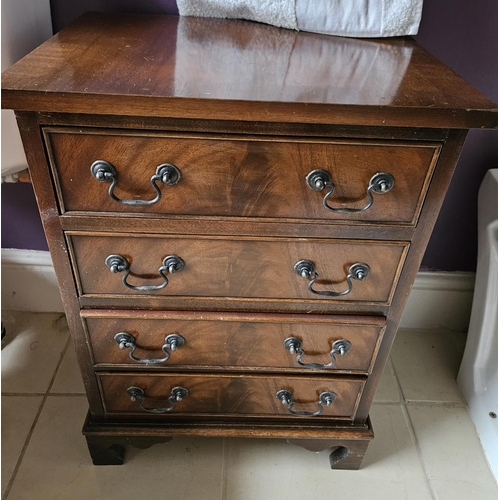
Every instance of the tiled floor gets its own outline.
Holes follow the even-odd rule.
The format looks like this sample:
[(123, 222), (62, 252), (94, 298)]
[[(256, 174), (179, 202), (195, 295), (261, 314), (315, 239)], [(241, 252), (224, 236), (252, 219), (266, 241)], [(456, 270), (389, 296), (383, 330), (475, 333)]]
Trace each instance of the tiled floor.
[(169, 443), (156, 445), (146, 450), (128, 449), (126, 465), (115, 467), (94, 467), (90, 461), (81, 429), (86, 410), (86, 402), (64, 318), (59, 315), (3, 312), (3, 319), (8, 334), (2, 345), (2, 500), (125, 500), (139, 498), (168, 498), (172, 500), (281, 500), (342, 498), (346, 500), (363, 498), (393, 500), (488, 500), (497, 498), (497, 487), (485, 460), (475, 431), (455, 380), (465, 340), (463, 333), (400, 330), (371, 412), (376, 438), (370, 445), (361, 471), (333, 471), (329, 469), (328, 452), (312, 453), (278, 440), (178, 438)]

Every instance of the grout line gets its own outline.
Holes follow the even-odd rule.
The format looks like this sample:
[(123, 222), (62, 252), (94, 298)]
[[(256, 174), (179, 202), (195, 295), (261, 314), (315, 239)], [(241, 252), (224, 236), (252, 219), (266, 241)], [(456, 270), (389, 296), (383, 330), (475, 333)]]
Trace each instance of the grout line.
[(372, 407), (374, 405), (393, 406), (400, 406), (402, 402), (400, 401), (377, 401), (372, 403)]
[(417, 452), (426, 480), (428, 488), (433, 500), (437, 500), (437, 494), (434, 489), (431, 479), (431, 475), (428, 469), (424, 459), (422, 451), (418, 442), (418, 439), (406, 405), (403, 403), (402, 407), (405, 420), (408, 428), (409, 428), (412, 440), (416, 448)]
[(21, 464), (23, 458), (32, 436), (35, 427), (37, 423), (44, 406), (45, 400), (46, 402), (46, 397), (44, 397), (41, 402), (36, 415), (26, 438), (22, 449), (5, 490), (1, 500), (6, 500), (9, 494), (16, 476)]
[(227, 438), (224, 437), (223, 440), (222, 458), (221, 485), (221, 500), (227, 500), (227, 470), (226, 466), (227, 462)]
[(2, 392), (1, 394), (2, 398), (4, 396), (13, 396), (32, 397), (41, 397), (45, 396), (46, 393), (28, 393)]
[(402, 402), (401, 401), (387, 400), (376, 400), (378, 401), (373, 401), (372, 405), (376, 404), (389, 405), (398, 405)]
[(400, 382), (391, 357), (390, 355), (387, 363), (390, 363), (391, 369), (396, 380), (401, 400), (401, 407), (412, 441), (414, 445), (423, 470), (427, 485), (428, 490), (433, 500), (438, 500), (437, 495), (432, 485), (429, 471), (425, 462), (417, 437), (416, 432), (411, 420), (403, 395), (403, 393)]
[(460, 402), (452, 401), (439, 401), (419, 400), (406, 400), (405, 403), (409, 406), (438, 406), (454, 407), (467, 408), (466, 404)]
[(84, 397), (87, 395), (84, 393), (62, 393), (56, 392), (58, 393), (51, 393), (47, 395), (51, 397), (53, 396), (60, 397)]
[[(12, 397), (43, 397), (47, 394), (45, 393), (13, 393), (5, 392), (7, 393), (2, 393), (1, 396)], [(55, 392), (57, 393), (51, 393), (47, 395), (49, 396), (85, 396), (85, 393), (71, 393)]]
[(2, 500), (6, 500), (10, 492), (25, 454), (28, 446), (46, 402), (52, 387), (65, 355), (71, 342), (71, 338), (69, 335), (67, 341), (60, 355), (60, 358), (58, 362), (45, 394), (40, 394), (44, 397), (41, 402), (37, 413), (31, 426), (20, 454), (12, 473), (4, 493), (2, 496)]
[(72, 340), (70, 335), (68, 335), (68, 338), (65, 347), (64, 347), (62, 352), (60, 358), (53, 375), (46, 392), (46, 396), (52, 395), (50, 393), (50, 392), (53, 385), (61, 367), (62, 363), (63, 360), (71, 344)]

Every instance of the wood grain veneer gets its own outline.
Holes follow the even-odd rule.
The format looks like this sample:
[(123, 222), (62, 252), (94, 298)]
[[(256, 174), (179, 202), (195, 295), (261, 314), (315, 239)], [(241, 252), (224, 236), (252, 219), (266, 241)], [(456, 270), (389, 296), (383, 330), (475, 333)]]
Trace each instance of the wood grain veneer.
[[(107, 312), (84, 310), (82, 316), (90, 337), (95, 366), (101, 368), (126, 368), (166, 370), (177, 369), (196, 370), (295, 371), (314, 374), (321, 370), (314, 368), (304, 369), (297, 364), (295, 355), (282, 345), (288, 337), (295, 337), (302, 341), (305, 354), (301, 361), (305, 363), (327, 364), (332, 361), (329, 355), (333, 342), (346, 339), (352, 346), (344, 356), (336, 354), (334, 366), (323, 369), (327, 372), (359, 374), (370, 373), (384, 329), (383, 319), (375, 317), (356, 317), (301, 315), (222, 313), (177, 313), (146, 311)], [(120, 349), (114, 338), (120, 331), (133, 335), (137, 348), (133, 355), (140, 359), (162, 358), (166, 356), (162, 351), (166, 336), (172, 334), (182, 335), (186, 343), (177, 349), (165, 363), (145, 365), (132, 360), (129, 356), (130, 349)]]
[[(279, 218), (284, 219), (316, 219), (348, 221), (396, 222), (402, 224), (415, 224), (440, 149), (440, 144), (369, 141), (331, 141), (324, 139), (286, 139), (274, 137), (202, 136), (126, 133), (119, 131), (88, 130), (77, 132), (72, 128), (44, 128), (63, 211), (84, 211), (168, 214), (207, 215)], [(117, 170), (118, 183), (114, 191), (118, 198), (128, 200), (150, 200), (156, 195), (149, 181), (159, 164), (173, 163), (181, 172), (180, 182), (173, 187), (162, 186), (162, 199), (152, 205), (129, 206), (118, 203), (108, 196), (109, 183), (102, 183), (91, 177), (90, 166), (97, 160), (104, 160), (111, 163)], [(371, 210), (346, 215), (329, 211), (322, 206), (322, 199), (326, 192), (315, 192), (308, 187), (305, 180), (308, 173), (319, 168), (329, 171), (336, 188), (328, 203), (335, 208), (363, 208), (367, 203), (366, 191), (373, 174), (387, 172), (394, 176), (395, 185), (388, 193), (376, 196)]]
[(314, 412), (319, 409), (317, 402), (321, 393), (325, 391), (333, 392), (336, 396), (331, 406), (326, 406), (322, 414), (318, 418), (334, 418), (348, 420), (352, 419), (364, 384), (364, 380), (341, 378), (311, 378), (291, 376), (286, 377), (249, 375), (225, 375), (161, 374), (99, 373), (98, 376), (102, 387), (104, 403), (108, 413), (126, 413), (137, 420), (137, 414), (142, 419), (168, 420), (171, 414), (158, 415), (150, 414), (140, 410), (139, 402), (131, 400), (126, 391), (131, 385), (142, 388), (147, 398), (143, 405), (147, 408), (168, 407), (168, 399), (171, 395), (171, 388), (179, 386), (188, 389), (189, 395), (178, 404), (178, 411), (174, 414), (176, 418), (185, 416), (192, 419), (195, 414), (226, 416), (244, 415), (293, 419), (298, 418), (287, 413), (287, 409), (275, 395), (281, 390), (291, 391), (296, 405), (294, 411)]
[[(184, 296), (295, 299), (380, 302), (389, 305), (408, 246), (398, 242), (375, 243), (360, 241), (318, 240), (255, 238), (236, 239), (196, 237), (166, 237), (159, 235), (146, 237), (118, 234), (81, 234), (68, 232), (73, 252), (80, 293), (84, 295), (110, 294), (162, 296)], [(160, 290), (150, 291), (137, 291), (126, 287), (122, 281), (123, 273), (112, 274), (105, 264), (106, 257), (117, 253), (126, 258), (130, 265), (131, 273), (127, 280), (129, 284), (137, 286), (149, 285), (158, 286), (164, 282), (158, 273), (164, 259), (171, 254), (181, 257), (185, 263), (183, 270), (168, 276), (168, 285)], [(347, 290), (346, 277), (351, 266), (358, 262), (365, 263), (370, 267), (369, 275), (362, 281), (353, 280), (352, 292), (336, 298), (312, 294), (308, 289), (309, 280), (295, 274), (294, 265), (303, 258), (313, 261), (320, 278), (314, 286), (315, 290), (341, 292)]]

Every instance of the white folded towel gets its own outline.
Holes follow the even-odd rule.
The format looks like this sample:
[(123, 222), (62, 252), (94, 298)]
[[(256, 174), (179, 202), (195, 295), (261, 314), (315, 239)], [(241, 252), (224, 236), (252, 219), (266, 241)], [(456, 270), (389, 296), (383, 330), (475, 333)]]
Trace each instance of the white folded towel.
[(423, 0), (296, 0), (296, 14), (299, 30), (342, 36), (359, 37), (386, 37), (412, 35), (417, 34), (421, 17)]
[(280, 27), (298, 30), (295, 12), (295, 0), (176, 0), (180, 16), (211, 17), (220, 18), (243, 19), (260, 22)]
[(423, 0), (177, 0), (180, 16), (212, 17), (240, 19), (245, 19), (291, 29), (341, 36), (356, 37), (385, 37), (414, 35), (418, 32), (422, 11)]

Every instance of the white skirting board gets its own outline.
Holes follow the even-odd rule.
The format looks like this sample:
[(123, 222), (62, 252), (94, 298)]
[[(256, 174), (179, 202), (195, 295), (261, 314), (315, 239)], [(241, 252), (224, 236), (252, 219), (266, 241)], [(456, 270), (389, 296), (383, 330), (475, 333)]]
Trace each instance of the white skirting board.
[(469, 272), (422, 272), (418, 273), (406, 305), (400, 325), (403, 328), (426, 329), (437, 329), (442, 328), (457, 331), (467, 331), (470, 319), (475, 281), (475, 273)]
[(41, 251), (10, 249), (2, 249), (1, 258), (1, 290), (2, 310), (8, 309), (21, 311), (44, 312), (63, 312), (63, 307), (51, 258), (49, 251)]
[[(475, 274), (462, 272), (419, 272), (409, 297), (401, 323), (403, 328), (427, 329), (444, 328), (457, 331), (467, 331), (473, 297)], [(21, 310), (39, 312), (64, 312), (49, 252), (11, 249), (2, 249), (2, 309)]]

